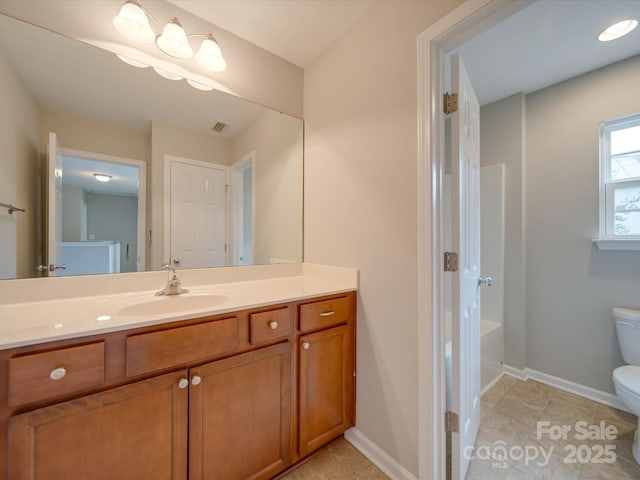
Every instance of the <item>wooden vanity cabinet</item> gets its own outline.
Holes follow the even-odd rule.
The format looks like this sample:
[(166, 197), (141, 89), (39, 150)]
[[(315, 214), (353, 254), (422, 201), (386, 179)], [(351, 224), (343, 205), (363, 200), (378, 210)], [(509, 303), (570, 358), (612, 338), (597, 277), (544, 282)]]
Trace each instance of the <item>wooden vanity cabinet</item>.
[(353, 294), (299, 305), (299, 325), (297, 338), (298, 360), (298, 454), (301, 459), (336, 438), (349, 428), (355, 425), (355, 303)]
[(8, 438), (8, 453), (9, 457), (8, 478), (12, 480), (59, 480), (82, 479), (102, 480), (123, 479), (150, 480), (187, 480), (187, 437), (188, 389), (179, 387), (181, 381), (187, 378), (186, 370), (180, 371), (20, 414), (9, 419)]
[(272, 306), (227, 314), (0, 351), (0, 370), (5, 372), (0, 388), (0, 429), (7, 431), (0, 441), (0, 468), (10, 480), (64, 480), (85, 478), (95, 480), (268, 480), (340, 435), (354, 423), (354, 383), (355, 293), (349, 293), (313, 301)]

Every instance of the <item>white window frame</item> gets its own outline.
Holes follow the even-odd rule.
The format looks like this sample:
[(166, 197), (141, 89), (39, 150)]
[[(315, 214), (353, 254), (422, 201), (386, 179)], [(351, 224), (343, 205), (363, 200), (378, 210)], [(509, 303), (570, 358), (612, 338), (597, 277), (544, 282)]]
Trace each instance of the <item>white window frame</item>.
[(640, 125), (640, 113), (627, 116), (601, 122), (600, 127), (600, 169), (599, 192), (599, 238), (594, 240), (600, 250), (640, 250), (640, 235), (615, 235), (615, 226), (614, 195), (617, 188), (623, 188), (633, 186), (640, 186), (640, 176), (621, 180), (612, 180), (611, 175), (611, 163), (610, 144), (611, 132)]

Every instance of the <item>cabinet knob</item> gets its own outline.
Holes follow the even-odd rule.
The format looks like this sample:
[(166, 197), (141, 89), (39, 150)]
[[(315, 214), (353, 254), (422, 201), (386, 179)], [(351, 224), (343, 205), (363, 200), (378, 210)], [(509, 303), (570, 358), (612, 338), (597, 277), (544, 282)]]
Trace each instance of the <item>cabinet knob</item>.
[(59, 380), (63, 378), (66, 374), (66, 369), (63, 367), (58, 367), (51, 371), (50, 375), (50, 379), (56, 381), (54, 380)]
[(181, 389), (182, 389), (186, 388), (189, 384), (189, 383), (188, 379), (184, 378), (181, 378), (178, 383), (178, 387)]
[(276, 321), (271, 321), (269, 324), (270, 328), (273, 330), (277, 329), (278, 327), (278, 322)]
[(192, 378), (191, 383), (193, 386), (196, 386), (200, 384), (202, 380), (200, 376), (196, 375), (195, 374)]
[(308, 350), (310, 347), (310, 343), (308, 342), (303, 342), (302, 347), (304, 348), (302, 349)]
[(334, 311), (326, 311), (328, 312), (323, 312), (319, 314), (322, 317), (327, 317), (335, 315), (336, 312)]

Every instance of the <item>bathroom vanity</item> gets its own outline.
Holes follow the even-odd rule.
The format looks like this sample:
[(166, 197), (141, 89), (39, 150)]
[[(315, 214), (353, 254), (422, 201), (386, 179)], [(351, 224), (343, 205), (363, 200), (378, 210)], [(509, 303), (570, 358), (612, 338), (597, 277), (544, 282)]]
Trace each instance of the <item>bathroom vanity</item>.
[[(0, 351), (0, 367), (3, 373), (0, 388), (0, 426), (5, 431), (0, 444), (2, 470), (10, 480), (75, 478), (156, 480), (167, 479), (271, 479), (341, 435), (355, 423), (355, 291), (320, 282), (325, 288), (307, 288), (311, 281), (303, 276), (286, 279), (285, 284), (306, 283), (302, 293), (273, 295), (281, 300), (252, 302), (250, 308), (235, 308), (233, 302), (222, 303), (206, 314), (176, 312), (157, 321), (145, 313), (130, 324), (107, 328), (103, 333), (69, 334), (64, 339), (14, 346)], [(269, 280), (227, 286), (228, 299), (234, 297), (232, 289), (274, 290)], [(135, 312), (136, 302), (129, 298), (119, 312)], [(49, 311), (40, 312), (44, 317), (56, 311), (53, 302)]]

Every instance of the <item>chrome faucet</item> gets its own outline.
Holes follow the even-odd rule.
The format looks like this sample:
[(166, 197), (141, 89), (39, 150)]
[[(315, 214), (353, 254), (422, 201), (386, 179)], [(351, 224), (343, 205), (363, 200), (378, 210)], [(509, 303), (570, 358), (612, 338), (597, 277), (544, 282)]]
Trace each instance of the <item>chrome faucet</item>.
[(169, 264), (164, 264), (161, 268), (165, 270), (169, 271), (169, 276), (167, 284), (164, 289), (159, 291), (154, 294), (158, 296), (169, 295), (176, 295), (184, 293), (188, 293), (188, 290), (181, 287), (181, 282), (179, 278), (177, 269)]

